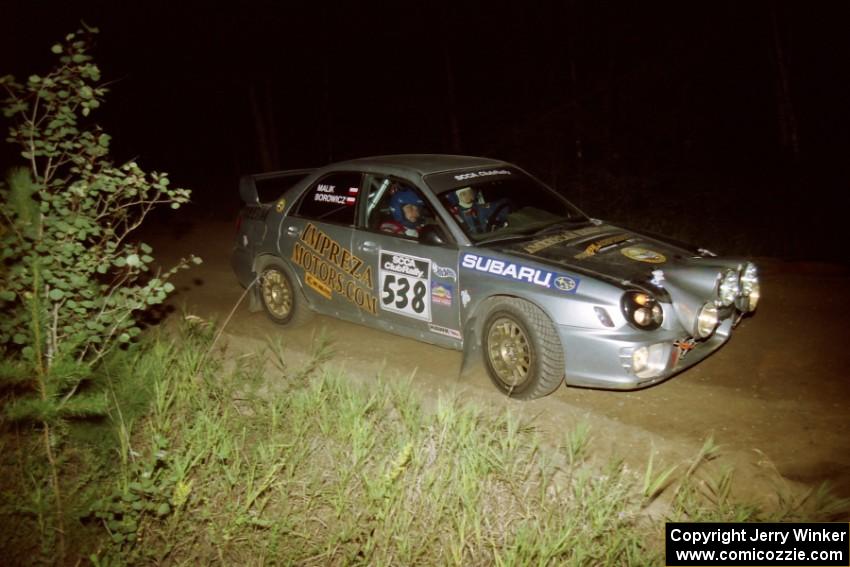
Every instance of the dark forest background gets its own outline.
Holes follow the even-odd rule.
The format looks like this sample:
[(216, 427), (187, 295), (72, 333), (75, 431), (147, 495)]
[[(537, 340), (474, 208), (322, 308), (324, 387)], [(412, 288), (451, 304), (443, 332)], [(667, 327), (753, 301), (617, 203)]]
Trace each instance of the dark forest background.
[[(346, 158), (389, 153), (462, 153), (513, 160), (558, 189), (590, 214), (718, 248), (720, 252), (848, 261), (845, 221), (850, 163), (848, 2), (637, 2), (339, 3), (315, 2), (296, 5), (268, 0), (238, 3), (3, 0), (0, 71), (22, 77), (46, 71), (53, 64), (50, 46), (83, 22), (101, 29), (94, 54), (112, 91), (94, 117), (112, 136), (115, 159), (138, 158), (143, 168), (169, 171), (176, 182), (193, 190), (194, 205), (180, 222), (233, 217), (238, 209), (237, 180), (240, 174), (274, 169), (315, 166)], [(3, 170), (16, 162), (15, 148), (4, 144), (0, 156)]]

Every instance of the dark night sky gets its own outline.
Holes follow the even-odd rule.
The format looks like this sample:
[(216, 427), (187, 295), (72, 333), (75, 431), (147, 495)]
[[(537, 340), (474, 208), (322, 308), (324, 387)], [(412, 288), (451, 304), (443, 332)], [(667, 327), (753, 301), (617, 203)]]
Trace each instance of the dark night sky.
[[(222, 215), (233, 213), (237, 175), (263, 169), (249, 94), (253, 92), (278, 146), (272, 158), (280, 168), (320, 165), (337, 159), (382, 153), (453, 152), (450, 115), (456, 113), (462, 152), (517, 161), (598, 215), (614, 216), (637, 201), (662, 201), (672, 195), (718, 206), (741, 201), (742, 187), (753, 187), (744, 201), (770, 216), (800, 213), (832, 215), (836, 207), (822, 205), (827, 198), (846, 203), (850, 143), (848, 3), (760, 2), (673, 2), (445, 3), (298, 3), (263, 1), (234, 3), (1, 0), (4, 26), (0, 39), (0, 74), (43, 73), (51, 63), (50, 46), (83, 21), (101, 29), (94, 55), (112, 89), (95, 118), (112, 135), (115, 160), (138, 156), (144, 168), (169, 171), (177, 182), (194, 190), (194, 199), (204, 211), (223, 201)], [(800, 155), (796, 160), (780, 145), (777, 105), (777, 67), (772, 18), (775, 14), (787, 66), (793, 112), (799, 129)], [(0, 154), (4, 170), (15, 157), (7, 145)], [(455, 101), (450, 99), (447, 60), (451, 67)], [(576, 138), (582, 141), (582, 160), (576, 157)]]

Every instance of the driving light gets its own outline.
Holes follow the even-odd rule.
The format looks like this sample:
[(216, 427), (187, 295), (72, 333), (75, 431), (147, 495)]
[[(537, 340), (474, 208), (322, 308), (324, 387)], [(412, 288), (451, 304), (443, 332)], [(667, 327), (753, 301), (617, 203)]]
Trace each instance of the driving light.
[(669, 353), (664, 343), (657, 343), (647, 346), (642, 346), (634, 349), (631, 357), (632, 363), (631, 368), (633, 373), (640, 378), (649, 378), (661, 375), (666, 370)]
[(636, 349), (635, 350), (632, 356), (632, 366), (633, 370), (636, 374), (641, 372), (645, 370), (646, 368), (649, 355), (649, 350), (645, 345)]
[(728, 306), (735, 302), (738, 297), (740, 292), (739, 277), (738, 272), (731, 270), (727, 270), (722, 273), (718, 289), (719, 303), (724, 306)]
[(760, 298), (760, 285), (756, 266), (752, 263), (748, 262), (741, 271), (740, 278), (741, 296), (735, 304), (741, 312), (754, 311)]
[(718, 322), (718, 314), (717, 307), (711, 302), (707, 302), (701, 308), (697, 317), (695, 335), (699, 338), (706, 338), (714, 332)]
[(645, 330), (653, 330), (659, 328), (663, 321), (663, 310), (661, 306), (653, 296), (645, 292), (633, 291), (629, 291), (624, 294), (621, 302), (623, 312), (629, 322), (637, 328)]

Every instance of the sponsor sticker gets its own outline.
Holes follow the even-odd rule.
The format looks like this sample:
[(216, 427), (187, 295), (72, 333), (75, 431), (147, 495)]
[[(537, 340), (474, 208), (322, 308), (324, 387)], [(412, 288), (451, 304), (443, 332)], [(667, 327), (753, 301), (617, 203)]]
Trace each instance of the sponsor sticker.
[(460, 331), (446, 327), (433, 324), (429, 324), (429, 330), (434, 333), (439, 334), (460, 340), (462, 337)]
[(557, 274), (551, 271), (525, 266), (518, 263), (467, 253), (461, 257), (461, 267), (505, 278), (532, 284), (550, 289)]
[(563, 292), (570, 293), (576, 293), (580, 279), (564, 275), (560, 275), (554, 279), (554, 287)]
[(484, 170), (476, 172), (470, 172), (457, 175), (454, 176), (454, 179), (460, 181), (477, 178), (504, 175), (510, 175), (513, 173), (511, 171), (502, 169), (503, 170)]
[(599, 252), (630, 239), (629, 235), (624, 233), (605, 238), (590, 244), (586, 247), (584, 251), (575, 256), (576, 259), (585, 259), (594, 256)]
[(352, 303), (360, 309), (377, 316), (377, 298), (372, 294), (373, 286), (372, 268), (346, 248), (309, 222), (299, 236), (299, 241), (294, 244), (290, 260), (305, 271), (305, 284), (327, 299), (332, 299), (334, 294), (348, 302)]
[(527, 253), (534, 255), (545, 249), (555, 245), (575, 239), (581, 236), (587, 236), (601, 232), (606, 228), (598, 226), (592, 226), (586, 228), (574, 230), (567, 230), (530, 242), (521, 248)]
[(325, 298), (330, 300), (332, 296), (331, 288), (320, 280), (308, 272), (305, 276), (305, 283), (314, 290)]
[(465, 290), (461, 290), (461, 299), (463, 307), (466, 307), (471, 300), (471, 297), (468, 291), (468, 290), (463, 289)]
[(433, 274), (435, 277), (457, 281), (457, 276), (456, 271), (449, 267), (443, 267), (436, 264), (432, 264)]
[(649, 282), (658, 287), (663, 287), (663, 283), (665, 279), (664, 272), (659, 269), (652, 271), (652, 278)]
[(631, 246), (621, 250), (621, 253), (632, 260), (649, 263), (658, 264), (666, 262), (666, 257), (660, 253), (644, 248), (636, 246)]
[(678, 359), (684, 359), (690, 351), (696, 348), (697, 344), (695, 338), (687, 338), (674, 341), (673, 345), (676, 347), (678, 354)]
[(452, 306), (453, 289), (453, 285), (439, 282), (431, 282), (431, 299), (432, 303), (448, 306)]
[(529, 243), (523, 246), (523, 250), (527, 253), (532, 255), (552, 246), (574, 239), (580, 236), (576, 231), (564, 231)]
[(379, 278), (381, 289), (381, 309), (397, 313), (403, 316), (431, 322), (431, 298), (429, 294), (430, 288), (431, 262), (427, 259), (389, 251), (380, 251)]

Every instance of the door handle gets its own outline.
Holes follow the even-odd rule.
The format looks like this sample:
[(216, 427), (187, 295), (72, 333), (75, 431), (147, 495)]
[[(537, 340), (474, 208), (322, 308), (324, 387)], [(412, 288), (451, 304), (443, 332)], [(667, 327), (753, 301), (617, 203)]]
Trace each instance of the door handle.
[(378, 251), (379, 247), (377, 243), (372, 241), (365, 241), (360, 244), (359, 249), (361, 251), (371, 253), (375, 253)]
[(299, 231), (298, 227), (294, 226), (288, 226), (286, 230), (286, 235), (290, 237), (294, 237), (298, 235)]

